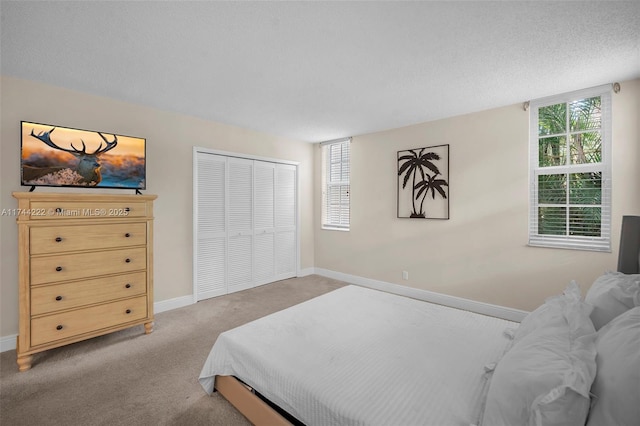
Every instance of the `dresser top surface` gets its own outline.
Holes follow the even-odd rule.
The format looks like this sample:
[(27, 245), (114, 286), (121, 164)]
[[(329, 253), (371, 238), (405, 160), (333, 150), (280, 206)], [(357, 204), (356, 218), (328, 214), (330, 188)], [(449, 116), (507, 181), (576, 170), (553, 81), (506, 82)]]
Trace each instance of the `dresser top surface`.
[(76, 193), (30, 192), (12, 192), (12, 196), (17, 199), (27, 199), (41, 201), (97, 201), (103, 202), (114, 201), (121, 201), (126, 200), (130, 202), (135, 201), (148, 201), (157, 199), (157, 195), (145, 194), (114, 194), (84, 193)]

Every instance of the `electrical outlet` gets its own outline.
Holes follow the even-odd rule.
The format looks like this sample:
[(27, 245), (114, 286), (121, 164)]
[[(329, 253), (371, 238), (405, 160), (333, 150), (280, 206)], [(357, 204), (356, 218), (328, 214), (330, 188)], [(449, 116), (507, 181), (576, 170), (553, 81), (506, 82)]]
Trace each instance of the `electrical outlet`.
[(402, 277), (404, 280), (408, 280), (409, 279), (409, 275), (408, 271), (402, 271)]

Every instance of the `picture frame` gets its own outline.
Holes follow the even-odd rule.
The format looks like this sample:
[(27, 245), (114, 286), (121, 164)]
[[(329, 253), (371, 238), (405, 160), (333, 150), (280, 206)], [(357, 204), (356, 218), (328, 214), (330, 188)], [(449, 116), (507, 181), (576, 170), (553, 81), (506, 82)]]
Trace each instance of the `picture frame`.
[(431, 146), (397, 151), (397, 217), (415, 219), (449, 219), (449, 202), (450, 198), (449, 175), (449, 144)]

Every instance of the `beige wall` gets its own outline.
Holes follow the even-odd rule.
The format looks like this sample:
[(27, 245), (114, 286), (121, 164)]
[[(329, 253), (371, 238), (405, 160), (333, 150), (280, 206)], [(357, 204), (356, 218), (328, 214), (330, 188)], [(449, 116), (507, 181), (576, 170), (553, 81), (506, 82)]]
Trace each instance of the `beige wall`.
[[(602, 271), (616, 267), (621, 215), (640, 213), (640, 80), (622, 83), (622, 92), (613, 96), (613, 253), (607, 253), (527, 247), (528, 203), (528, 113), (517, 105), (356, 137), (352, 141), (351, 202), (351, 232), (320, 230), (320, 203), (316, 203), (315, 267), (525, 310), (533, 310), (549, 296), (558, 293), (574, 278), (585, 292)], [(397, 151), (441, 144), (450, 144), (450, 220), (396, 219)], [(315, 148), (316, 199), (320, 199), (320, 149)], [(409, 271), (409, 281), (402, 280), (402, 270)]]
[[(613, 250), (612, 254), (527, 247), (528, 188), (528, 114), (516, 105), (353, 138), (352, 150), (352, 223), (350, 232), (320, 231), (320, 189), (320, 151), (318, 147), (230, 126), (37, 83), (3, 76), (0, 81), (0, 209), (18, 206), (10, 192), (26, 190), (19, 181), (20, 120), (28, 120), (147, 137), (148, 194), (157, 194), (155, 238), (155, 302), (192, 294), (192, 146), (197, 146), (300, 162), (301, 248), (301, 268), (316, 267), (526, 310), (534, 309), (549, 295), (558, 293), (572, 278), (578, 280), (584, 291), (603, 270), (615, 268), (621, 215), (640, 213), (640, 80), (622, 83), (622, 92), (613, 96), (614, 169), (613, 182)], [(447, 221), (396, 219), (396, 151), (438, 144), (450, 144), (451, 219)], [(0, 337), (17, 333), (17, 229), (14, 217), (0, 216)], [(403, 269), (410, 273), (408, 282), (401, 279)]]
[[(155, 287), (154, 296), (156, 302), (192, 294), (192, 147), (195, 146), (300, 162), (301, 268), (311, 268), (314, 262), (313, 229), (313, 146), (307, 143), (279, 138), (243, 129), (101, 97), (94, 96), (38, 83), (2, 76), (0, 82), (1, 107), (0, 150), (0, 208), (16, 208), (17, 204), (10, 192), (29, 190), (20, 186), (19, 173), (20, 121), (24, 120), (138, 136), (147, 138), (147, 189), (145, 193), (158, 195), (155, 207)], [(17, 228), (14, 217), (2, 216), (0, 220), (1, 250), (0, 273), (0, 337), (18, 333), (17, 245)], [(38, 188), (37, 191), (60, 191), (60, 189)]]

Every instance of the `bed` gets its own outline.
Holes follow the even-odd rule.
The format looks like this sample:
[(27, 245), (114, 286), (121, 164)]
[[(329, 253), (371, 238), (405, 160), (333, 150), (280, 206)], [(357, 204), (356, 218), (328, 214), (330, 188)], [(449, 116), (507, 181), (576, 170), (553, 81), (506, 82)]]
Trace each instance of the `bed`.
[[(545, 304), (527, 316), (522, 324), (356, 286), (347, 286), (223, 333), (217, 338), (198, 379), (207, 393), (218, 391), (255, 425), (441, 425), (586, 424), (590, 426), (640, 423), (640, 407), (625, 401), (640, 399), (640, 268), (640, 217), (624, 216), (618, 271), (606, 273), (596, 281), (584, 300), (576, 283), (571, 283), (562, 294), (549, 298)], [(604, 356), (615, 358), (615, 368), (600, 365)], [(610, 390), (613, 378), (615, 383), (625, 380), (629, 385)]]

